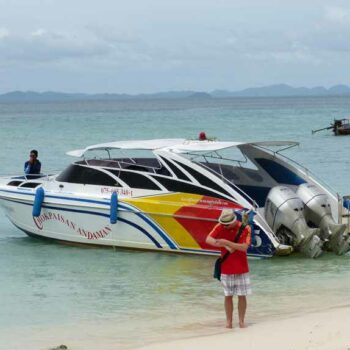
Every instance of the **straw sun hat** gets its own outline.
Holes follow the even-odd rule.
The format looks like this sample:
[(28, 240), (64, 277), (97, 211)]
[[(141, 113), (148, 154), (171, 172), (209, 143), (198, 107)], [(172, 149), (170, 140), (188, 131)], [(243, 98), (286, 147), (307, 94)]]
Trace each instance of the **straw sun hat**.
[(223, 209), (220, 216), (218, 220), (220, 224), (227, 225), (234, 223), (236, 220), (236, 216), (233, 210), (231, 209)]

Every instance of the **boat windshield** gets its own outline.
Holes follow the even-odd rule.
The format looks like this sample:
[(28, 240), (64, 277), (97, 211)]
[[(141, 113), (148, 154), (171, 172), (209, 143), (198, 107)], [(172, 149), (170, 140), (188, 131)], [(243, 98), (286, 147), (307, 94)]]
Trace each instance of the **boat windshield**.
[(273, 151), (259, 145), (249, 144), (243, 144), (235, 147), (228, 148), (223, 150), (204, 153), (182, 153), (182, 155), (220, 177), (224, 181), (230, 186), (236, 189), (240, 189), (262, 208), (265, 204), (266, 198), (270, 190), (275, 186), (282, 184), (294, 187), (305, 182), (282, 158), (277, 156), (279, 150)]

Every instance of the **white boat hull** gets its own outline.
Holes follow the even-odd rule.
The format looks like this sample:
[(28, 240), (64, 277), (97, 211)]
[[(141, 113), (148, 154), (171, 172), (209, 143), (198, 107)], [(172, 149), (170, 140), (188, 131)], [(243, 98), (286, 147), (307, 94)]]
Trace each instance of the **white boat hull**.
[(75, 206), (57, 206), (51, 205), (43, 206), (40, 216), (36, 217), (32, 217), (32, 203), (28, 201), (1, 199), (0, 201), (10, 221), (20, 229), (28, 234), (56, 240), (83, 244), (124, 247), (128, 248), (174, 250), (170, 239), (157, 231), (140, 216), (132, 212), (121, 211), (117, 224), (111, 224), (110, 219), (109, 208), (103, 209), (99, 208)]
[[(177, 208), (178, 204), (170, 203), (161, 205), (163, 212), (157, 212), (150, 199), (141, 200), (132, 204), (127, 201), (120, 201), (118, 209), (118, 219), (116, 224), (112, 224), (110, 220), (110, 203), (106, 200), (96, 198), (92, 199), (62, 196), (58, 196), (57, 193), (47, 194), (45, 202), (38, 217), (33, 216), (34, 191), (24, 191), (1, 190), (0, 197), (0, 203), (10, 221), (17, 227), (29, 235), (49, 239), (78, 244), (119, 247), (125, 248), (155, 250), (182, 253), (190, 253), (210, 255), (216, 255), (220, 252), (205, 245), (205, 238), (217, 221), (206, 217), (179, 217), (174, 211), (173, 207)], [(275, 249), (267, 235), (261, 230), (256, 230), (256, 243), (247, 254), (251, 256), (268, 257), (273, 255)], [(154, 213), (146, 213), (139, 208), (146, 205)], [(205, 210), (215, 216), (214, 209), (210, 207)], [(196, 212), (195, 208), (191, 206), (192, 213)], [(205, 215), (201, 208), (200, 214)]]

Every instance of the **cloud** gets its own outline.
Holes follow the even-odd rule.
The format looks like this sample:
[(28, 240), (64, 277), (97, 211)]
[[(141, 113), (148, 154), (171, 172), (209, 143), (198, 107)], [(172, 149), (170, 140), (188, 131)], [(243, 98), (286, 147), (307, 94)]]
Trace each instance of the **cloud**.
[[(146, 3), (136, 10), (132, 3), (119, 4), (117, 10), (115, 2), (110, 0), (108, 11), (93, 3), (84, 5), (90, 11), (81, 11), (82, 1), (78, 6), (76, 2), (68, 9), (59, 2), (55, 2), (57, 11), (47, 10), (46, 14), (40, 12), (40, 21), (37, 12), (17, 18), (17, 8), (13, 7), (13, 13), (0, 29), (0, 69), (9, 72), (19, 81), (23, 80), (18, 72), (39, 72), (38, 79), (49, 81), (46, 71), (51, 73), (50, 83), (65, 75), (72, 76), (71, 83), (76, 80), (74, 76), (91, 77), (91, 81), (100, 79), (102, 89), (109, 78), (111, 87), (116, 86), (124, 75), (123, 88), (128, 80), (137, 89), (143, 76), (151, 86), (160, 82), (166, 88), (181, 78), (185, 87), (200, 86), (201, 81), (213, 79), (212, 88), (220, 87), (216, 82), (221, 81), (228, 86), (235, 84), (246, 84), (247, 79), (270, 82), (270, 76), (274, 75), (281, 81), (287, 82), (295, 78), (294, 68), (306, 82), (313, 69), (318, 80), (322, 78), (323, 70), (344, 72), (350, 60), (350, 6), (337, 0), (331, 2), (323, 0), (318, 3), (297, 0), (280, 3), (270, 0), (238, 1), (219, 0), (217, 4), (207, 0), (198, 8), (199, 2), (180, 0), (171, 9), (159, 0), (152, 0), (153, 6)], [(334, 80), (332, 72), (327, 74)], [(37, 0), (38, 8), (43, 8)]]
[(26, 64), (49, 62), (67, 59), (80, 59), (86, 57), (102, 56), (108, 54), (111, 49), (104, 43), (102, 43), (95, 39), (83, 38), (67, 33), (50, 32), (44, 29), (38, 29), (29, 34), (21, 35), (6, 35), (0, 42), (0, 55), (3, 64), (7, 64), (16, 62)]
[(41, 28), (39, 29), (38, 29), (32, 32), (31, 35), (31, 36), (36, 37), (40, 37), (46, 34), (46, 30)]
[(346, 9), (339, 7), (326, 7), (325, 10), (325, 19), (331, 22), (342, 23), (347, 23), (345, 22), (349, 21), (349, 13)]
[(0, 40), (9, 36), (9, 30), (6, 28), (0, 28)]
[(340, 51), (347, 52), (350, 48), (350, 44), (347, 39), (350, 33), (350, 27), (333, 25), (339, 21), (345, 21), (348, 17), (348, 11), (337, 7), (325, 7), (313, 22), (308, 22), (301, 26), (292, 28), (281, 23), (273, 26), (230, 26), (199, 30), (192, 30), (186, 27), (178, 28), (179, 32), (171, 36), (150, 31), (146, 33), (108, 24), (101, 25), (96, 23), (87, 24), (75, 30), (60, 31), (50, 30), (45, 27), (38, 27), (20, 34), (10, 34), (6, 28), (0, 29), (0, 65), (19, 64), (23, 65), (65, 63), (80, 70), (89, 67), (98, 70), (107, 70), (123, 67), (135, 70), (148, 69), (170, 69), (174, 67), (204, 65), (211, 66), (232, 61), (238, 63), (248, 59), (251, 63), (265, 61), (286, 64), (318, 64)]
[(96, 39), (101, 40), (107, 43), (112, 44), (112, 43), (117, 44), (128, 43), (126, 44), (135, 43), (140, 43), (140, 38), (127, 31), (117, 31), (114, 27), (107, 25), (102, 26), (95, 24), (89, 24), (85, 26), (85, 28), (89, 35), (93, 35)]
[(328, 65), (332, 62), (337, 62), (342, 58), (345, 63), (350, 59), (350, 43), (349, 39), (350, 33), (350, 17), (349, 12), (344, 9), (336, 7), (327, 7), (324, 13), (322, 12), (311, 21), (302, 26), (291, 28), (290, 26), (280, 27), (276, 26), (263, 29), (251, 28), (243, 30), (237, 29), (232, 30), (222, 38), (216, 41), (217, 49), (222, 53), (222, 57), (226, 56), (238, 58), (242, 63), (245, 57), (252, 63), (264, 62), (270, 65), (276, 63), (287, 65), (296, 64), (311, 66)]
[(90, 65), (97, 69), (106, 70), (116, 67), (137, 64), (141, 67), (144, 65), (152, 64), (161, 50), (148, 44), (129, 33), (121, 33), (107, 27), (91, 26), (87, 26), (85, 29), (74, 33), (51, 31), (44, 28), (39, 28), (24, 34), (9, 35), (9, 31), (4, 29), (0, 29), (0, 66), (6, 66), (19, 64), (23, 66), (28, 66), (45, 64), (46, 65), (63, 62), (73, 67), (74, 64), (77, 69), (82, 69), (82, 61), (85, 67)]

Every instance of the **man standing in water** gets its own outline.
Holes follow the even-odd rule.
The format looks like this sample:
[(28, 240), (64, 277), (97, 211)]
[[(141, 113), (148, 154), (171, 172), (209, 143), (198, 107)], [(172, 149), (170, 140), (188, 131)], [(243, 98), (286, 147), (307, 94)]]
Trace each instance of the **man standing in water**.
[(226, 328), (232, 328), (233, 312), (233, 295), (238, 295), (238, 308), (239, 324), (240, 328), (245, 328), (245, 316), (247, 305), (246, 295), (251, 294), (251, 290), (249, 274), (249, 270), (247, 256), (247, 250), (251, 242), (251, 229), (248, 225), (241, 229), (242, 223), (238, 221), (234, 212), (232, 209), (224, 209), (219, 218), (219, 222), (207, 236), (206, 241), (209, 245), (220, 248), (222, 258), (227, 252), (231, 252), (221, 264), (221, 282), (224, 289), (225, 301), (224, 301), (226, 316)]
[(36, 175), (40, 174), (41, 170), (41, 162), (37, 159), (38, 155), (38, 151), (36, 150), (31, 150), (30, 153), (29, 160), (25, 162), (24, 167), (24, 171), (26, 175)]

